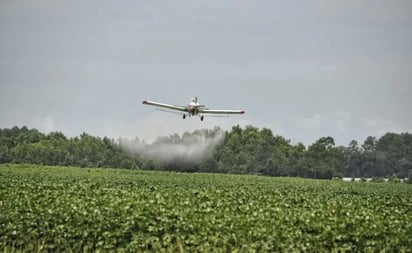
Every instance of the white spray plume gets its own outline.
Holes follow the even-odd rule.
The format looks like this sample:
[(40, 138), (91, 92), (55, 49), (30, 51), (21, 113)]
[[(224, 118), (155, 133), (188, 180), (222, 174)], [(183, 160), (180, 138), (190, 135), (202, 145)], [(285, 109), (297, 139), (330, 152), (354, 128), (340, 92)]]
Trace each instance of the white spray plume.
[(130, 153), (139, 155), (143, 160), (153, 160), (163, 162), (195, 163), (201, 162), (205, 158), (213, 154), (213, 151), (223, 140), (225, 133), (222, 129), (218, 128), (212, 130), (196, 130), (192, 133), (185, 132), (181, 137), (177, 134), (172, 135), (168, 137), (158, 137), (151, 145), (137, 139), (132, 141), (124, 140), (120, 140), (120, 146), (125, 150)]

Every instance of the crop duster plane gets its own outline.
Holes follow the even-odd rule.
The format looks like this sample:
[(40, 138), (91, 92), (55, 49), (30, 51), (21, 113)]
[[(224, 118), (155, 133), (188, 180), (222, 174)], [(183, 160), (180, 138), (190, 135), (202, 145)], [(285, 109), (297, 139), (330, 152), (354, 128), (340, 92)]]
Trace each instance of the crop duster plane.
[(146, 100), (143, 101), (143, 104), (159, 107), (168, 109), (170, 110), (179, 111), (183, 113), (183, 119), (185, 119), (188, 115), (189, 117), (194, 116), (199, 116), (201, 121), (205, 120), (204, 119), (204, 115), (208, 114), (217, 115), (239, 114), (243, 114), (246, 112), (243, 110), (212, 110), (205, 107), (205, 105), (200, 105), (198, 102), (198, 98), (196, 97), (192, 98), (189, 104), (185, 106), (175, 105), (162, 103)]

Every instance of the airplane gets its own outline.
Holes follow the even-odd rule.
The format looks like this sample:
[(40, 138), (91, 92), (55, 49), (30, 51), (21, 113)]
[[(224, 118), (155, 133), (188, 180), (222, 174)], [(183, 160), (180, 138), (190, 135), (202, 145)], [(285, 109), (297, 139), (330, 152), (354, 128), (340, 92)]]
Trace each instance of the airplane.
[(243, 114), (246, 112), (243, 110), (211, 110), (205, 107), (205, 105), (200, 105), (198, 102), (198, 98), (196, 97), (192, 98), (189, 104), (185, 106), (175, 105), (162, 103), (146, 100), (145, 99), (142, 103), (146, 105), (149, 105), (183, 112), (183, 119), (184, 119), (188, 116), (199, 116), (201, 121), (205, 120), (204, 119), (204, 115), (202, 114)]

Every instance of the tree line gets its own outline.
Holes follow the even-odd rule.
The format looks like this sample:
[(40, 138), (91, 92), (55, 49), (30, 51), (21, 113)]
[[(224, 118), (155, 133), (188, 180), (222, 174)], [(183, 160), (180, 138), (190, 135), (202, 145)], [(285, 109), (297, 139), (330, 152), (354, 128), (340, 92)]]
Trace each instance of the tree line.
[[(220, 142), (208, 146), (201, 152), (205, 153), (197, 159), (184, 159), (180, 156), (173, 159), (162, 160), (155, 156), (146, 156), (144, 151), (168, 143), (170, 149), (179, 144), (185, 145), (195, 138), (203, 142), (211, 139), (215, 140), (222, 130), (218, 128), (211, 130), (197, 130), (191, 133), (185, 133), (181, 136), (177, 134), (161, 137), (151, 144), (146, 144), (138, 139), (132, 140), (121, 139), (115, 140), (105, 137), (95, 137), (85, 133), (73, 138), (68, 138), (61, 132), (42, 133), (35, 129), (29, 129), (25, 126), (8, 129), (0, 129), (0, 163), (27, 163), (47, 165), (90, 167), (103, 167), (154, 170), (162, 170), (194, 172), (209, 172), (264, 175), (273, 176), (293, 176), (328, 179), (335, 177), (385, 177), (412, 178), (412, 134), (406, 133), (387, 133), (378, 139), (372, 136), (367, 137), (361, 144), (354, 140), (346, 146), (337, 146), (332, 137), (322, 137), (307, 147), (301, 143), (291, 144), (290, 140), (278, 135), (274, 135), (270, 129), (266, 128), (261, 129), (251, 126), (241, 127), (236, 125), (229, 131), (224, 131)], [(136, 146), (140, 147), (138, 152), (124, 147)], [(188, 151), (187, 156), (193, 155)]]

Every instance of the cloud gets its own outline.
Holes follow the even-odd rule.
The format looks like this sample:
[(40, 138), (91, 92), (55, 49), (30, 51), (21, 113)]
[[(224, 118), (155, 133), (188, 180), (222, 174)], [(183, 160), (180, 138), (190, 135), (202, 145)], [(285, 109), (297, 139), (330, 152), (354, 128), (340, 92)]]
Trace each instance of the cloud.
[(49, 133), (55, 131), (56, 131), (55, 122), (54, 118), (52, 116), (48, 115), (44, 116), (35, 116), (33, 122), (34, 127), (41, 131), (42, 132)]
[(351, 121), (351, 116), (347, 111), (343, 110), (339, 111), (335, 114), (336, 118), (336, 122), (337, 128), (339, 131), (346, 132), (349, 130), (349, 125)]
[(339, 110), (339, 111), (327, 113), (316, 113), (310, 116), (298, 118), (295, 122), (296, 122), (296, 126), (289, 129), (289, 131), (294, 130), (293, 139), (299, 138), (296, 140), (304, 143), (308, 145), (317, 139), (323, 136), (331, 136), (335, 139), (335, 143), (341, 144), (345, 144), (348, 138), (353, 138), (353, 136), (347, 136), (351, 130), (352, 118), (349, 112), (345, 110)]
[(297, 120), (299, 125), (300, 125), (305, 129), (317, 129), (321, 127), (321, 122), (323, 117), (320, 114), (316, 113), (311, 116), (307, 117), (303, 117)]
[(362, 120), (362, 124), (363, 124), (365, 128), (367, 128), (371, 135), (381, 136), (388, 132), (395, 132), (399, 133), (401, 132), (405, 132), (409, 131), (393, 121), (388, 120), (383, 118), (366, 118)]

